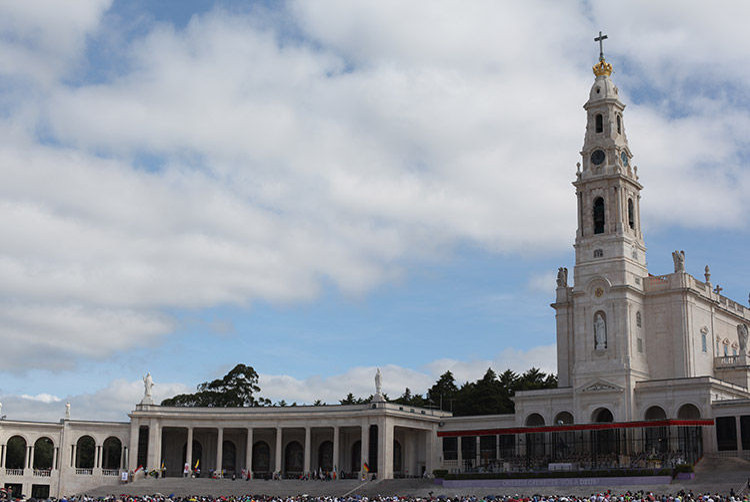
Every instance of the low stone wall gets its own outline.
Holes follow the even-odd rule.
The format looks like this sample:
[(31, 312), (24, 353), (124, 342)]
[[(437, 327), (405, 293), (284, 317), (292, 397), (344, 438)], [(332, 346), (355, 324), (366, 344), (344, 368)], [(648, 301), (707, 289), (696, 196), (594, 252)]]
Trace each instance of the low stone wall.
[(539, 478), (517, 479), (474, 479), (452, 480), (438, 480), (443, 487), (456, 489), (485, 487), (492, 488), (515, 487), (548, 487), (571, 486), (610, 486), (659, 485), (670, 484), (672, 476), (635, 476), (633, 477), (597, 477), (575, 478)]

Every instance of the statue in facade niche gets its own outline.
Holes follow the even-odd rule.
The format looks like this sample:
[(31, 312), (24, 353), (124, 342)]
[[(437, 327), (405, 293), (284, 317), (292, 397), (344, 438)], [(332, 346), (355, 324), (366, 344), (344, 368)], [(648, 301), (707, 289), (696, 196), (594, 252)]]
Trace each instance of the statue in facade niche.
[(560, 267), (559, 269), (558, 267), (557, 280), (557, 286), (560, 287), (567, 287), (568, 283), (568, 269), (564, 267)]
[(603, 350), (607, 348), (607, 343), (606, 322), (602, 313), (601, 312), (597, 312), (594, 318), (594, 327), (595, 349), (598, 350)]
[(674, 263), (674, 272), (685, 272), (685, 254), (684, 250), (682, 251), (673, 251), (672, 255)]
[(743, 324), (739, 324), (737, 327), (738, 336), (740, 351), (741, 354), (745, 354), (747, 351), (748, 333), (748, 329), (747, 325)]

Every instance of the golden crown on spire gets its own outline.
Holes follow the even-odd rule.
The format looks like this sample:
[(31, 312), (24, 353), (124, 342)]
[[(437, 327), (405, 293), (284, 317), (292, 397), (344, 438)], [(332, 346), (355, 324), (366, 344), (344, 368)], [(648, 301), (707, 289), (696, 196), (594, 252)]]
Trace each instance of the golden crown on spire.
[(610, 76), (613, 70), (612, 64), (608, 63), (602, 58), (599, 62), (592, 67), (593, 72), (597, 77), (603, 75)]

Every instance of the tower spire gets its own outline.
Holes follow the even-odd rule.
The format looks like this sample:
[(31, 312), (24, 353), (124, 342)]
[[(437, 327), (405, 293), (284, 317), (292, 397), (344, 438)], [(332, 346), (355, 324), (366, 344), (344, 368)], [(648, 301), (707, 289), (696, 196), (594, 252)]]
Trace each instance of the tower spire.
[(612, 65), (606, 62), (603, 51), (603, 41), (609, 37), (600, 31), (599, 36), (594, 38), (594, 41), (599, 43), (600, 49), (599, 62), (592, 67), (594, 74), (598, 77), (603, 75), (610, 76), (612, 72)]
[(607, 39), (608, 37), (607, 35), (603, 35), (601, 31), (600, 31), (598, 37), (594, 38), (594, 42), (599, 42), (600, 48), (600, 52), (599, 61), (603, 61), (605, 60), (603, 52), (603, 40)]

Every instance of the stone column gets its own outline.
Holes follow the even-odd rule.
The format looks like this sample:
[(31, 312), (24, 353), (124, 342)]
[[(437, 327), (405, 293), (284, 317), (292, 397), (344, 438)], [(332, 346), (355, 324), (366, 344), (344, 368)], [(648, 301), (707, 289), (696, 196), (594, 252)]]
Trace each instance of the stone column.
[(362, 471), (364, 463), (369, 461), (369, 423), (366, 421), (364, 421), (361, 427), (361, 453), (360, 466), (352, 471)]
[(4, 444), (0, 445), (0, 469), (4, 469), (5, 467), (5, 458), (6, 446), (7, 445)]
[(134, 471), (137, 467), (136, 463), (138, 458), (138, 445), (139, 425), (137, 421), (133, 420), (130, 426), (129, 447), (128, 464), (124, 467), (130, 471)]
[(378, 479), (393, 479), (393, 460), (394, 438), (394, 425), (386, 418), (379, 424), (378, 433)]
[[(192, 426), (187, 427), (186, 450), (186, 457), (185, 463), (187, 463), (189, 467), (191, 472), (193, 467), (193, 457), (192, 455), (193, 451), (194, 431)], [(182, 466), (183, 470), (184, 472), (184, 466)]]
[(119, 469), (124, 469), (127, 464), (127, 453), (128, 449), (125, 445), (121, 445), (121, 456), (119, 465)]
[(72, 450), (71, 466), (72, 468), (76, 468), (76, 458), (77, 448), (77, 444), (74, 444), (73, 443), (71, 452)]
[(457, 436), (457, 458), (458, 468), (459, 472), (463, 472), (463, 462), (462, 447), (463, 437), (461, 436)]
[(281, 473), (282, 467), (282, 428), (277, 426), (276, 431), (276, 440), (275, 463), (275, 472)]
[(217, 477), (222, 477), (223, 471), (222, 461), (223, 459), (223, 435), (224, 431), (223, 427), (219, 427), (217, 434), (216, 459), (216, 463), (215, 470), (219, 473)]
[[(59, 447), (54, 447), (53, 449), (52, 470), (57, 470), (58, 466), (57, 465), (58, 463)], [(1, 468), (3, 466), (1, 465), (0, 465)]]
[(26, 468), (32, 468), (33, 464), (33, 456), (34, 448), (32, 444), (31, 446), (27, 446), (27, 450), (26, 457), (27, 457)]
[(95, 448), (95, 468), (99, 468), (101, 467), (102, 453), (102, 446), (100, 445), (96, 445)]
[(311, 428), (307, 425), (304, 430), (305, 430), (304, 451), (304, 465), (303, 469), (304, 473), (309, 473), (311, 466)]
[(157, 421), (152, 419), (149, 429), (148, 453), (147, 458), (147, 469), (160, 469), (161, 451), (161, 428)]
[(246, 452), (245, 467), (248, 472), (252, 473), (252, 453), (253, 445), (254, 439), (253, 441), (254, 432), (253, 428), (248, 428), (247, 431)]
[(481, 452), (480, 448), (481, 444), (481, 436), (477, 435), (479, 436), (476, 436), (475, 459), (475, 467), (479, 466), (481, 462)]
[(339, 464), (339, 447), (340, 449), (339, 440), (339, 435), (340, 433), (339, 426), (334, 426), (333, 429), (333, 468), (336, 470), (337, 476), (336, 480), (341, 471)]
[[(425, 469), (428, 474), (430, 474), (436, 469), (436, 465), (437, 445), (442, 444), (442, 440), (436, 442), (436, 431), (428, 430), (423, 433), (425, 437)], [(440, 450), (440, 454), (442, 454), (442, 450)]]

